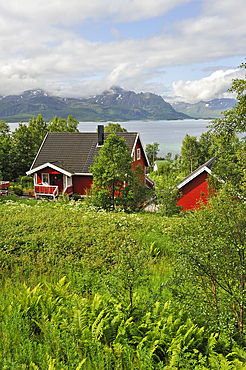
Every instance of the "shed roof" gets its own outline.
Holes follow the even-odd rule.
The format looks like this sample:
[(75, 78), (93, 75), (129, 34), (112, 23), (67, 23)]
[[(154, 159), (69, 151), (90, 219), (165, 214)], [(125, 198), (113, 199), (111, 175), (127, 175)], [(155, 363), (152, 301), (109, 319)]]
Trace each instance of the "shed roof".
[[(94, 163), (94, 159), (98, 154), (101, 147), (98, 144), (98, 133), (88, 133), (78, 132), (74, 133), (66, 132), (52, 132), (47, 134), (31, 167), (30, 172), (46, 163), (50, 163), (71, 173), (82, 174), (90, 173), (89, 169)], [(125, 132), (123, 133), (115, 133), (120, 138), (123, 136), (131, 152), (135, 147), (139, 134), (136, 132)], [(105, 141), (110, 133), (104, 133)]]
[(210, 174), (211, 174), (211, 169), (218, 160), (219, 162), (219, 159), (215, 156), (206, 162), (201, 166), (187, 176), (181, 181), (177, 184), (177, 187), (180, 189), (191, 181), (203, 172), (205, 171), (206, 172)]

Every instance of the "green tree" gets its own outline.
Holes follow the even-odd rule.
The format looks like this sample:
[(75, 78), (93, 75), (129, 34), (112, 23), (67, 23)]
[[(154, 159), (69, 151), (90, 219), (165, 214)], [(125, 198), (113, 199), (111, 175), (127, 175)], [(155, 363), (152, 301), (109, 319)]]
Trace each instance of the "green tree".
[(170, 179), (168, 179), (164, 177), (160, 177), (156, 182), (156, 192), (155, 190), (156, 198), (156, 202), (158, 205), (158, 211), (165, 216), (169, 217), (175, 215), (175, 214), (179, 214), (182, 209), (177, 203), (180, 197), (179, 190), (179, 189), (174, 186), (170, 187), (168, 184)]
[(132, 160), (129, 149), (124, 139), (125, 138), (120, 138), (114, 133), (109, 135), (95, 160), (93, 167), (91, 169), (93, 176), (93, 184), (92, 189), (93, 201), (96, 206), (106, 209), (113, 209), (117, 206), (121, 206), (125, 209), (134, 205), (134, 196), (136, 189), (136, 178), (131, 167), (132, 163)]
[(11, 148), (10, 153), (13, 179), (17, 179), (19, 176), (23, 176), (29, 170), (32, 163), (34, 159), (38, 149), (36, 144), (33, 139), (33, 134), (31, 128), (24, 124), (19, 124), (18, 128), (16, 128), (12, 134)]
[(60, 117), (59, 118), (56, 116), (49, 122), (48, 127), (48, 131), (51, 132), (78, 132), (78, 121), (72, 117), (72, 115), (68, 116), (67, 120)]
[(167, 153), (164, 161), (159, 165), (158, 170), (151, 173), (151, 177), (155, 182), (155, 189), (156, 203), (158, 206), (158, 211), (167, 216), (171, 216), (180, 213), (181, 209), (177, 204), (179, 197), (179, 191), (176, 187), (177, 183), (182, 180), (183, 177), (181, 173), (181, 160), (180, 156), (176, 155), (174, 159), (172, 159), (172, 153)]
[(28, 127), (30, 130), (32, 134), (33, 138), (33, 143), (34, 141), (36, 148), (36, 150), (37, 152), (44, 139), (48, 131), (48, 127), (47, 123), (43, 120), (43, 118), (41, 114), (40, 113), (37, 117), (37, 120), (35, 116), (31, 119), (29, 121)]
[(245, 278), (246, 254), (246, 209), (244, 198), (239, 197), (237, 191), (230, 185), (226, 184), (210, 200), (208, 206), (189, 214), (177, 231), (175, 245), (179, 250), (176, 260), (175, 273), (172, 285), (173, 292), (197, 322), (208, 324), (212, 330), (227, 333), (229, 337), (233, 338), (245, 344), (245, 305), (246, 301)]
[(0, 120), (0, 134), (1, 136), (5, 135), (9, 135), (10, 134), (10, 130), (9, 126), (4, 120)]
[(202, 133), (199, 140), (199, 165), (201, 165), (206, 162), (218, 153), (217, 153), (215, 145), (211, 131), (207, 131), (206, 133)]
[(187, 175), (192, 172), (197, 168), (199, 167), (200, 149), (200, 145), (195, 136), (189, 136), (187, 133), (182, 143), (181, 151), (182, 163), (182, 168), (185, 174)]
[(112, 261), (112, 265), (111, 269), (109, 269), (106, 280), (106, 285), (110, 293), (121, 302), (127, 300), (127, 302), (130, 306), (130, 310), (132, 311), (134, 306), (133, 296), (136, 289), (148, 282), (149, 276), (147, 265), (149, 261), (150, 257), (149, 252), (145, 249), (140, 247), (134, 240), (127, 238), (118, 248), (114, 254)]
[[(67, 120), (60, 118), (54, 117), (54, 119), (48, 124), (44, 121), (40, 113), (36, 119), (35, 115), (32, 119), (30, 119), (28, 124), (21, 123), (14, 131), (11, 135), (11, 139), (8, 143), (8, 135), (4, 133), (5, 142), (5, 146), (7, 146), (10, 160), (11, 174), (11, 179), (16, 179), (20, 176), (24, 176), (26, 172), (30, 167), (47, 132), (77, 132), (78, 121), (71, 116), (68, 116)], [(8, 132), (6, 125), (0, 123), (0, 130), (2, 126), (3, 132)], [(0, 153), (1, 151), (1, 144), (0, 146)], [(1, 165), (1, 158), (0, 160), (0, 167)], [(0, 137), (2, 136), (0, 131)]]
[[(239, 133), (243, 133), (246, 132), (246, 97), (245, 93), (246, 89), (246, 77), (243, 79), (234, 79), (231, 87), (228, 91), (236, 94), (237, 103), (233, 108), (228, 111), (223, 111), (223, 117), (212, 121), (210, 126), (215, 133), (219, 134), (225, 132), (228, 138), (232, 135)], [(246, 69), (246, 63), (242, 63), (239, 67), (242, 69)]]
[(140, 164), (138, 165), (137, 165), (134, 172), (133, 171), (132, 191), (132, 195), (131, 202), (129, 198), (129, 203), (128, 203), (131, 208), (132, 209), (137, 211), (138, 210), (142, 209), (151, 198), (153, 198), (153, 190), (149, 189), (145, 184), (145, 174), (143, 169)]
[(2, 174), (3, 179), (6, 180), (12, 180), (12, 174), (11, 157), (10, 153), (11, 147), (11, 138), (9, 125), (2, 120), (0, 122), (0, 170)]
[[(246, 97), (245, 93), (246, 85), (246, 78), (242, 79), (234, 79), (231, 87), (228, 91), (236, 93), (237, 102), (231, 110), (223, 112), (223, 117), (212, 121), (210, 125), (210, 130), (212, 141), (213, 153), (222, 161), (212, 170), (217, 177), (237, 188), (237, 191), (245, 193), (244, 183), (245, 181), (245, 172), (246, 168), (245, 163), (245, 154), (246, 150), (244, 138), (239, 139), (237, 135), (246, 132)], [(246, 63), (242, 63), (239, 68), (246, 69)]]
[(152, 168), (153, 169), (155, 159), (157, 159), (157, 157), (159, 150), (159, 144), (155, 142), (151, 144), (147, 144), (145, 150), (147, 156), (149, 161), (150, 165)]
[(122, 126), (118, 123), (111, 123), (109, 122), (104, 128), (104, 132), (108, 133), (123, 132), (127, 132), (127, 130), (125, 128), (121, 127)]

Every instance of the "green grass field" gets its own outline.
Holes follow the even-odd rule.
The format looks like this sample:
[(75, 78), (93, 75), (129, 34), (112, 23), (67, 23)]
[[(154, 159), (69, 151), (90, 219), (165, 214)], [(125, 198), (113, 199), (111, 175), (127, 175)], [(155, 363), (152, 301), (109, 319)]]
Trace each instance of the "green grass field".
[(36, 370), (69, 369), (214, 369), (245, 369), (245, 355), (243, 349), (240, 356), (224, 357), (232, 350), (218, 334), (214, 333), (192, 321), (172, 295), (166, 283), (172, 273), (176, 252), (172, 237), (174, 229), (182, 223), (185, 218), (175, 217), (169, 218), (150, 213), (98, 212), (81, 202), (49, 202), (12, 200), (7, 198), (0, 198), (0, 352), (0, 369), (30, 369)]

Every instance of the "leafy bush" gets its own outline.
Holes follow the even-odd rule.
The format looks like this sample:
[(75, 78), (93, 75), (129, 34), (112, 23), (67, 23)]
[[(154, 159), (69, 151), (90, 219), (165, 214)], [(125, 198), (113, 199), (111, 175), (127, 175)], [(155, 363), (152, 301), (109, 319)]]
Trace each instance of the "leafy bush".
[(232, 187), (225, 187), (210, 199), (209, 205), (200, 210), (188, 214), (183, 223), (177, 231), (175, 243), (179, 252), (175, 263), (176, 267), (176, 272), (172, 287), (174, 292), (185, 305), (192, 317), (201, 322), (208, 323), (215, 331), (227, 333), (228, 337), (242, 344), (246, 341), (244, 330), (245, 290), (244, 286), (245, 272), (246, 210), (246, 206), (243, 198), (239, 197), (237, 192), (234, 192)]
[(13, 188), (14, 194), (19, 195), (17, 196), (22, 196), (23, 195), (23, 191), (22, 186), (18, 185), (20, 186), (15, 185)]

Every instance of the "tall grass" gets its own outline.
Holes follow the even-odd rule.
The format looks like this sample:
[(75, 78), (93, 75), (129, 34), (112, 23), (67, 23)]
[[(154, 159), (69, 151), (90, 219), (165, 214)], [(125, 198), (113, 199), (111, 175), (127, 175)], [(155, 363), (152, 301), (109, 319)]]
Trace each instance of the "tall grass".
[[(227, 359), (215, 351), (225, 347), (223, 340), (191, 322), (186, 313), (179, 310), (178, 305), (172, 303), (172, 297), (164, 283), (172, 271), (172, 260), (176, 250), (172, 243), (172, 227), (183, 221), (178, 218), (167, 218), (152, 214), (134, 214), (97, 212), (78, 202), (54, 202), (18, 201), (6, 197), (0, 204), (0, 365), (1, 369), (65, 370), (94, 369), (112, 370), (119, 369), (212, 369), (221, 368), (223, 362), (232, 368), (235, 355)], [(133, 305), (129, 301), (129, 292), (120, 291), (120, 277), (128, 276), (129, 268), (135, 269), (132, 276), (136, 276), (136, 281), (132, 280), (133, 294)], [(128, 246), (128, 250), (140, 255), (143, 250), (145, 258), (142, 267), (135, 254), (136, 266), (130, 267), (131, 254), (121, 260), (118, 252), (125, 253), (121, 246)], [(111, 295), (107, 284), (112, 275), (116, 295)], [(238, 368), (244, 364), (241, 355)]]

